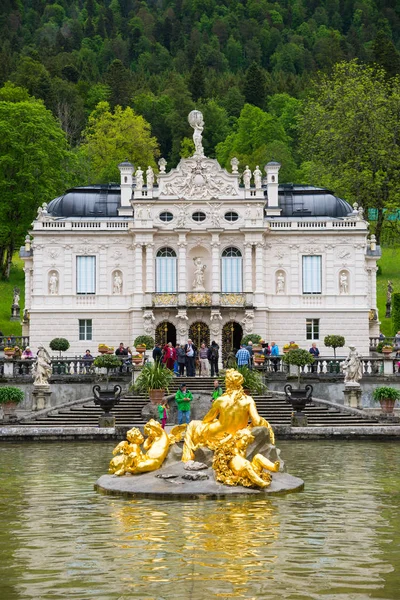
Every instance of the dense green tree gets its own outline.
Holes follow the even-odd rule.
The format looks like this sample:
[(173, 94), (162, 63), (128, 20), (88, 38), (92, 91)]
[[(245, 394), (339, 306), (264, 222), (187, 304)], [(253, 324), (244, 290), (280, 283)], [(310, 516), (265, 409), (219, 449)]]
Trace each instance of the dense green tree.
[(265, 83), (266, 83), (264, 71), (255, 63), (252, 63), (246, 72), (243, 91), (246, 103), (262, 108), (265, 108), (266, 92)]
[(124, 109), (117, 105), (113, 113), (107, 102), (100, 102), (89, 118), (88, 126), (84, 133), (84, 139), (80, 151), (80, 159), (86, 162), (89, 182), (106, 183), (119, 180), (120, 176), (117, 165), (126, 158), (136, 166), (146, 167), (150, 165), (155, 168), (159, 151), (156, 139), (151, 136), (149, 125), (142, 116), (138, 115), (129, 107)]
[(202, 62), (199, 56), (197, 56), (190, 74), (189, 78), (188, 87), (194, 101), (196, 102), (200, 99), (205, 97), (205, 76), (204, 67)]
[(386, 72), (388, 77), (393, 77), (400, 74), (400, 55), (393, 42), (384, 31), (380, 30), (376, 36), (372, 47), (373, 53), (373, 60), (381, 66)]
[(22, 241), (36, 213), (39, 204), (50, 200), (68, 185), (68, 161), (71, 157), (67, 145), (66, 137), (59, 124), (41, 100), (37, 100), (29, 96), (26, 90), (7, 84), (0, 90), (0, 192), (1, 196), (0, 211), (0, 269), (2, 276), (8, 277), (13, 253)]
[(400, 79), (387, 82), (384, 71), (353, 62), (336, 64), (331, 77), (324, 76), (315, 84), (311, 96), (306, 101), (300, 124), (303, 155), (309, 160), (308, 173), (313, 176), (313, 183), (326, 185), (350, 201), (357, 201), (364, 209), (375, 208), (379, 212), (375, 233), (379, 241), (386, 209), (398, 206), (400, 198), (400, 123), (398, 117), (400, 113)]
[(123, 64), (120, 60), (114, 60), (109, 67), (105, 76), (105, 82), (109, 87), (111, 91), (109, 99), (110, 104), (113, 108), (117, 105), (124, 107), (128, 106), (131, 100), (133, 89), (131, 73)]

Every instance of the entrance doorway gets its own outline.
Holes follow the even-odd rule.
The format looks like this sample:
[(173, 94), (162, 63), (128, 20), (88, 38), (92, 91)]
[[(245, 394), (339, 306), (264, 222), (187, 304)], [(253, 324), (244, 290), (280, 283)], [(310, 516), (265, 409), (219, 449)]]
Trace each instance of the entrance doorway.
[(237, 351), (240, 347), (240, 343), (243, 336), (243, 330), (240, 324), (234, 321), (230, 321), (223, 326), (222, 333), (222, 356), (223, 364), (227, 366), (228, 359), (234, 361), (234, 357)]
[(176, 344), (176, 330), (175, 326), (171, 323), (167, 321), (163, 321), (157, 325), (155, 333), (155, 343), (163, 347), (170, 341), (174, 347)]
[(203, 322), (199, 321), (193, 323), (189, 328), (189, 337), (197, 348), (200, 348), (201, 344), (204, 342), (208, 348), (210, 344), (210, 331), (208, 325)]

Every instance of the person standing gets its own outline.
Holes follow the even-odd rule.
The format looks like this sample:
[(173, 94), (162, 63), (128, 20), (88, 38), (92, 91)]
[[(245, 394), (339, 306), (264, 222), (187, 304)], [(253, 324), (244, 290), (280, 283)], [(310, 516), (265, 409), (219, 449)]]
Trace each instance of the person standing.
[(178, 369), (178, 376), (184, 376), (185, 367), (186, 363), (186, 354), (185, 349), (183, 345), (177, 345), (176, 351), (177, 355)]
[(159, 418), (161, 422), (162, 429), (165, 429), (165, 426), (167, 422), (169, 410), (169, 407), (167, 403), (167, 399), (166, 398), (157, 406)]
[[(317, 347), (316, 343), (314, 342), (309, 350), (309, 353), (316, 359), (319, 357), (320, 353), (319, 349)], [(314, 362), (311, 366), (312, 373), (317, 371), (317, 363)]]
[(168, 342), (167, 347), (166, 345), (163, 361), (166, 367), (172, 371), (173, 370), (176, 357), (176, 353), (174, 348), (173, 347), (171, 342)]
[(195, 357), (197, 348), (194, 345), (191, 339), (187, 339), (189, 340), (185, 346), (186, 362), (187, 377), (194, 377), (195, 375)]
[(253, 358), (254, 354), (253, 347), (253, 342), (250, 340), (246, 346), (244, 346), (247, 350), (249, 352), (250, 358), (249, 364), (249, 368), (252, 369), (253, 365)]
[[(125, 357), (128, 355), (127, 348), (126, 350), (122, 341), (117, 349), (116, 348), (115, 355), (121, 358)], [(121, 364), (119, 370), (121, 374), (123, 370), (124, 361), (122, 360), (121, 360)]]
[(250, 354), (246, 347), (242, 344), (241, 344), (239, 349), (236, 354), (236, 358), (238, 367), (245, 366), (249, 367), (250, 369)]
[(211, 396), (211, 402), (213, 402), (223, 394), (223, 391), (221, 386), (220, 385), (218, 379), (214, 380), (214, 385), (213, 390)]
[(180, 344), (177, 343), (175, 347), (175, 359), (173, 369), (175, 376), (179, 377), (179, 370), (178, 355), (178, 351), (180, 348)]
[(178, 390), (175, 395), (175, 400), (177, 404), (178, 408), (178, 424), (181, 425), (190, 422), (190, 404), (193, 399), (192, 393), (187, 389), (186, 384), (182, 384)]
[(213, 340), (210, 347), (209, 346), (207, 356), (210, 364), (211, 372), (211, 377), (218, 376), (219, 374), (218, 359), (219, 361), (219, 347), (217, 343)]
[(279, 357), (279, 349), (275, 342), (271, 342), (271, 355), (270, 353), (271, 359), (271, 363), (272, 361), (274, 371), (277, 373), (280, 360)]
[(152, 353), (153, 361), (156, 362), (161, 362), (162, 358), (162, 348), (161, 350), (160, 344), (156, 344), (155, 348), (154, 348)]
[(199, 351), (200, 369), (200, 376), (203, 377), (208, 377), (209, 375), (208, 349), (205, 343), (202, 343)]

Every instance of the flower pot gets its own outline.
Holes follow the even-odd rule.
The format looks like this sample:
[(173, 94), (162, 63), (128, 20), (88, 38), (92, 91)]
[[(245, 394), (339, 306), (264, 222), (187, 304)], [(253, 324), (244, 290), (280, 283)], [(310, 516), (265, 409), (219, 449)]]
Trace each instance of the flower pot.
[(393, 350), (391, 349), (382, 349), (382, 354), (386, 356), (390, 356), (392, 354)]
[(160, 404), (163, 399), (165, 390), (163, 389), (151, 389), (153, 390), (149, 390), (149, 395), (150, 401), (154, 404)]
[(394, 410), (395, 400), (393, 399), (381, 399), (380, 402), (382, 413), (387, 414), (393, 414)]
[(5, 350), (4, 353), (7, 358), (12, 358), (14, 355), (14, 350), (10, 351)]
[(107, 354), (109, 352), (108, 349), (106, 349), (102, 348), (101, 350), (99, 347), (98, 352), (101, 354)]
[(133, 356), (132, 361), (133, 363), (137, 365), (142, 364), (143, 360), (140, 356), (139, 358), (134, 358)]
[(283, 348), (283, 352), (284, 354), (288, 353), (290, 349), (288, 348)]
[(146, 350), (146, 346), (137, 346), (136, 349), (137, 352), (140, 353), (144, 353)]
[(109, 415), (114, 406), (119, 403), (121, 395), (122, 390), (121, 386), (117, 385), (116, 384), (112, 390), (101, 390), (100, 385), (95, 385), (92, 389), (94, 397), (94, 403), (100, 406), (103, 411), (104, 411), (106, 416)]
[(263, 364), (265, 360), (264, 358), (254, 358), (254, 363), (257, 364)]
[(13, 422), (17, 420), (16, 413), (16, 411), (17, 403), (13, 402), (7, 402), (9, 403), (5, 403), (1, 404), (3, 411), (3, 418), (4, 422)]

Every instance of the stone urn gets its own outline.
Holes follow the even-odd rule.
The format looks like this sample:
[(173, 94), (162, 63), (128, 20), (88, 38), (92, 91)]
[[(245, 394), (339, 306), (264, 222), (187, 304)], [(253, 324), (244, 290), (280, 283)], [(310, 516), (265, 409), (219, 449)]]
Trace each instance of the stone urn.
[(307, 426), (307, 418), (304, 412), (306, 405), (312, 401), (313, 386), (309, 384), (305, 386), (305, 389), (293, 389), (289, 383), (284, 386), (285, 397), (286, 401), (291, 404), (293, 409), (292, 422), (292, 426)]
[(115, 385), (112, 390), (106, 389), (107, 390), (102, 390), (99, 385), (95, 385), (92, 389), (94, 397), (94, 403), (99, 406), (104, 411), (104, 415), (99, 418), (99, 427), (115, 427), (115, 417), (111, 413), (112, 410), (120, 401), (122, 389), (120, 385)]

